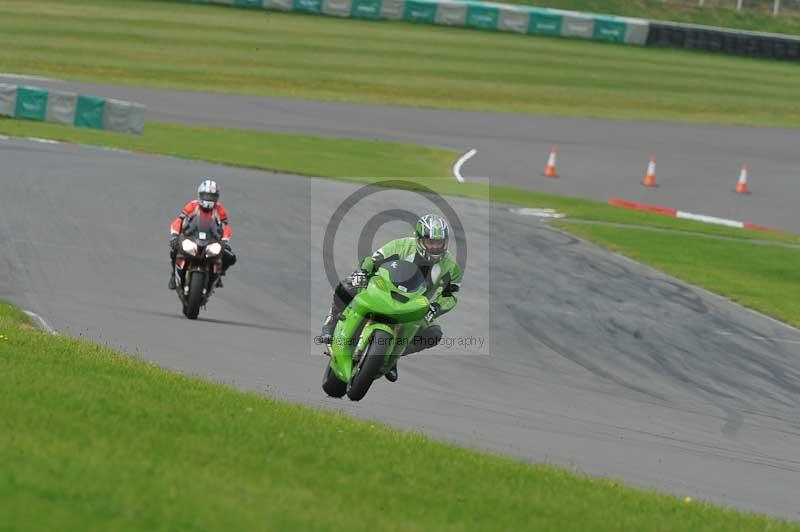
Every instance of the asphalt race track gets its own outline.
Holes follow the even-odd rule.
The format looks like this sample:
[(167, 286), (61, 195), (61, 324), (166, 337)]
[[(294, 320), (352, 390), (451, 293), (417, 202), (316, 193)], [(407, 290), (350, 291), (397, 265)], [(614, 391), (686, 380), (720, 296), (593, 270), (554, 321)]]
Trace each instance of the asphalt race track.
[[(0, 74), (0, 82), (21, 83), (72, 90), (141, 102), (148, 106), (147, 120), (214, 125), (246, 129), (261, 129), (308, 134), (407, 141), (449, 148), (462, 152), (476, 147), (478, 154), (461, 169), (467, 180), (490, 179), (495, 183), (605, 201), (614, 196), (633, 201), (662, 205), (693, 213), (723, 217), (800, 232), (800, 219), (796, 215), (796, 198), (800, 196), (800, 160), (795, 131), (784, 129), (622, 121), (439, 110), (184, 92), (81, 83), (4, 78)], [(559, 145), (559, 180), (549, 180), (541, 177), (551, 145)], [(742, 163), (749, 162), (752, 196), (739, 196), (733, 193)], [(640, 185), (650, 156), (657, 156), (659, 189), (648, 189)]]
[[(0, 296), (41, 315), (61, 333), (88, 338), (151, 359), (164, 366), (307, 404), (340, 410), (400, 427), (418, 429), (440, 438), (533, 461), (565, 465), (593, 475), (608, 475), (628, 482), (797, 520), (800, 464), (800, 332), (553, 229), (532, 218), (467, 200), (448, 199), (465, 226), (469, 249), (460, 308), (441, 320), (448, 338), (485, 338), (485, 347), (445, 347), (401, 360), (399, 383), (377, 382), (364, 401), (358, 404), (325, 398), (319, 386), (325, 361), (312, 341), (331, 295), (322, 267), (319, 238), (339, 200), (357, 188), (350, 184), (217, 166), (181, 160), (11, 139), (0, 142), (0, 245)], [(176, 296), (166, 289), (168, 271), (166, 233), (170, 218), (206, 174), (218, 178), (234, 225), (234, 246), (241, 259), (197, 323), (182, 318)], [(386, 207), (408, 208), (407, 192), (387, 191), (344, 219), (336, 244), (335, 263), (344, 274), (355, 260), (355, 241), (365, 217)], [(378, 241), (396, 234), (403, 227), (396, 222), (381, 227)], [(417, 198), (419, 209), (430, 209)]]

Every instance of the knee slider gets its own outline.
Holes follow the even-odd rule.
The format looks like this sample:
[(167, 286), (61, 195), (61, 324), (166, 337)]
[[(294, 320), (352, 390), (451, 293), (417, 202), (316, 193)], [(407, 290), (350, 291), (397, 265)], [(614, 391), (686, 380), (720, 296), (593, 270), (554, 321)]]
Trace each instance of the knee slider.
[(432, 347), (436, 346), (441, 340), (443, 336), (443, 332), (440, 326), (434, 325), (423, 331), (423, 336), (425, 339), (427, 346)]

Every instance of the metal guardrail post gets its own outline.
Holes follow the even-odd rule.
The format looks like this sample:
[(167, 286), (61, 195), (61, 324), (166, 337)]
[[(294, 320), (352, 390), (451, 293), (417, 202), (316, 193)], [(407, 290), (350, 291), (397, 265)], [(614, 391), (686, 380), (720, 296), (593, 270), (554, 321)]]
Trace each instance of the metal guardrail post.
[(779, 14), (780, 8), (780, 0), (774, 0), (773, 11), (773, 15), (776, 16)]

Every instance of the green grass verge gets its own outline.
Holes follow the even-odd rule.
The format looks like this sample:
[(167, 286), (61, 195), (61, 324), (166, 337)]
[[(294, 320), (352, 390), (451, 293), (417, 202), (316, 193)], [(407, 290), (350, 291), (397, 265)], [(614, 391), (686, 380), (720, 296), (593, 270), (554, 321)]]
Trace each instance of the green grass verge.
[[(748, 7), (740, 11), (735, 10), (736, 0), (720, 3), (709, 2), (703, 7), (698, 7), (698, 0), (684, 0), (683, 5), (676, 1), (654, 0), (502, 0), (506, 3), (534, 4), (540, 7), (546, 7), (644, 18), (658, 20), (665, 20), (777, 33), (800, 34), (800, 12), (796, 3), (783, 1), (780, 16), (774, 17), (771, 13), (773, 2), (769, 0), (760, 0), (758, 7)], [(744, 2), (751, 6), (754, 2)]]
[(800, 70), (794, 64), (674, 50), (654, 49), (393, 22), (370, 22), (213, 6), (141, 0), (4, 0), (0, 5), (0, 60), (1, 70), (126, 85), (447, 108), (598, 117), (785, 126), (800, 126)]
[(299, 135), (148, 122), (142, 136), (70, 127), (54, 124), (0, 118), (0, 133), (15, 136), (33, 136), (92, 145), (144, 151), (232, 165), (323, 177), (345, 178), (349, 176), (410, 177), (433, 180), (451, 175), (451, 167), (459, 154), (451, 151), (407, 143)]
[(374, 424), (240, 392), (213, 383), (168, 372), (134, 358), (118, 355), (100, 346), (36, 331), (11, 307), (0, 302), (0, 495), (3, 530), (341, 530), (454, 531), (483, 530), (613, 530), (661, 531), (668, 522), (670, 531), (800, 530), (796, 525), (625, 487), (611, 481), (584, 478), (559, 468), (536, 466), (443, 444), (419, 435), (396, 431)]
[(697, 235), (663, 233), (634, 228), (625, 228), (563, 222), (556, 222), (556, 225), (582, 237), (641, 262), (652, 265), (669, 274), (727, 297), (746, 306), (774, 317), (792, 325), (800, 327), (800, 249), (775, 246), (763, 246), (740, 241), (721, 240)]

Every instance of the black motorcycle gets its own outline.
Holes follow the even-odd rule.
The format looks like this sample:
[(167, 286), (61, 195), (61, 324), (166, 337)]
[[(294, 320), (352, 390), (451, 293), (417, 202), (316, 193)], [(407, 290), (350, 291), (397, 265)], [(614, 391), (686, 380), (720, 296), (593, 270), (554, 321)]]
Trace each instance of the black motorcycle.
[(200, 308), (206, 305), (222, 272), (222, 227), (214, 215), (202, 212), (185, 219), (178, 245), (175, 267), (176, 281), (177, 286), (176, 291), (183, 306), (183, 313), (189, 319), (197, 319)]

